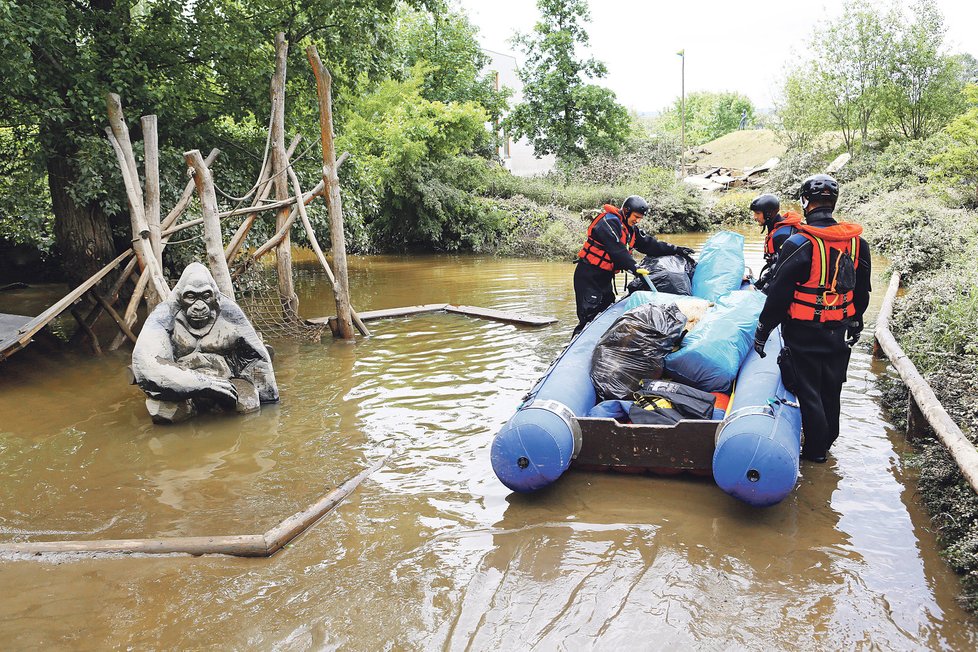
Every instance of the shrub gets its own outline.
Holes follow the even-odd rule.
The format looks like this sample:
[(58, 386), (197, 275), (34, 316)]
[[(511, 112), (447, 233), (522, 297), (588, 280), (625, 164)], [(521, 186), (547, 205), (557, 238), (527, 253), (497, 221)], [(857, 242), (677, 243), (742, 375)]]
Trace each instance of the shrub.
[(897, 191), (880, 196), (854, 209), (847, 217), (866, 227), (866, 236), (877, 252), (890, 257), (893, 270), (900, 273), (910, 282), (915, 275), (946, 268), (956, 254), (967, 249), (976, 236), (974, 222), (963, 210), (950, 208), (922, 189)]
[(664, 168), (671, 169), (675, 167), (680, 155), (681, 146), (677, 138), (671, 135), (664, 135), (653, 138), (629, 138), (618, 154), (601, 154), (593, 157), (588, 161), (568, 170), (567, 176), (572, 181), (590, 184), (620, 184), (636, 178), (647, 168)]
[(499, 255), (527, 257), (546, 259), (573, 258), (580, 246), (583, 238), (584, 228), (580, 216), (553, 205), (542, 206), (525, 197), (518, 195), (511, 198), (490, 200), (493, 210), (499, 215), (505, 226), (503, 235), (492, 252)]
[(782, 199), (796, 199), (799, 195), (802, 181), (808, 176), (821, 172), (825, 169), (827, 162), (823, 153), (812, 151), (788, 153), (781, 162), (769, 173), (767, 182), (764, 187), (764, 191), (778, 195)]
[(712, 226), (746, 224), (753, 223), (753, 217), (749, 207), (753, 199), (758, 195), (754, 192), (733, 191), (717, 195), (709, 209), (709, 219)]

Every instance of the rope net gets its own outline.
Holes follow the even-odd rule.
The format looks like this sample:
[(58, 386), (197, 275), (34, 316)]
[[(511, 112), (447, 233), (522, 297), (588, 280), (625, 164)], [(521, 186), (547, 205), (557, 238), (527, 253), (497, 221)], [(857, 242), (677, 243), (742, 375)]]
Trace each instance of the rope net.
[(310, 324), (300, 318), (294, 306), (283, 304), (278, 291), (277, 274), (274, 269), (258, 264), (250, 264), (234, 281), (234, 285), (237, 302), (256, 330), (266, 339), (291, 339), (307, 341), (319, 341), (329, 326)]

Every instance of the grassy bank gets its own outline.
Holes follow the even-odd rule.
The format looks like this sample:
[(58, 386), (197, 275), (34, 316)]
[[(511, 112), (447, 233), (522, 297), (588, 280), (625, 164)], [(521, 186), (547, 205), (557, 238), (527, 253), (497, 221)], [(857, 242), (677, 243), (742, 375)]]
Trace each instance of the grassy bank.
[[(923, 142), (911, 147), (896, 144), (879, 153), (863, 154), (845, 174), (840, 212), (863, 226), (875, 250), (891, 259), (893, 269), (901, 273), (906, 291), (895, 305), (892, 329), (902, 347), (933, 388), (944, 407), (973, 443), (978, 441), (978, 341), (974, 331), (978, 318), (978, 211), (956, 189), (929, 183), (927, 170), (930, 153), (940, 142)], [(919, 494), (931, 513), (948, 564), (963, 577), (964, 600), (972, 611), (978, 611), (978, 499), (941, 443), (936, 440), (915, 441), (915, 453), (911, 462), (919, 471)], [(906, 408), (907, 390), (894, 374), (880, 380), (885, 405), (895, 422), (902, 425)]]

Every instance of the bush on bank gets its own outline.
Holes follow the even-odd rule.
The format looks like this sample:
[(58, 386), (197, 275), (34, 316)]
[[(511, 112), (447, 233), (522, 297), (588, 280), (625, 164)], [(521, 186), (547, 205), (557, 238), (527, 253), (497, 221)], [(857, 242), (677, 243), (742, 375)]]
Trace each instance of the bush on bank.
[[(965, 209), (951, 195), (928, 183), (927, 161), (941, 145), (941, 136), (913, 144), (893, 143), (878, 153), (861, 155), (843, 177), (839, 211), (865, 227), (865, 234), (876, 252), (889, 258), (893, 269), (901, 273), (907, 292), (896, 302), (891, 328), (907, 355), (930, 383), (945, 409), (974, 443), (978, 429), (978, 406), (973, 401), (978, 392), (978, 342), (973, 329), (978, 320), (978, 221), (974, 211)], [(970, 609), (978, 612), (978, 497), (966, 482), (944, 446), (937, 439), (915, 441), (916, 453), (910, 463), (918, 469), (920, 496), (932, 515), (947, 562), (962, 578), (965, 602)], [(893, 412), (895, 422), (900, 421), (906, 408), (906, 387), (886, 375), (879, 382), (885, 406)]]

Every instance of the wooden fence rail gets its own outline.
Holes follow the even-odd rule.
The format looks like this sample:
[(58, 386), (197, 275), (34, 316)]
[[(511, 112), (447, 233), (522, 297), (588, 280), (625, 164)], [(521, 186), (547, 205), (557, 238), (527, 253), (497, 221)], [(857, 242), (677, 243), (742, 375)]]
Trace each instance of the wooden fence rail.
[(899, 274), (894, 271), (878, 317), (874, 333), (875, 339), (874, 356), (884, 353), (909, 389), (908, 408), (908, 433), (912, 437), (918, 417), (923, 418), (948, 450), (972, 489), (978, 494), (978, 450), (950, 417), (929, 385), (899, 345), (888, 327), (901, 280)]

